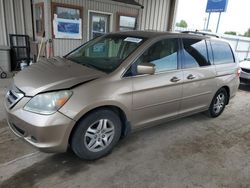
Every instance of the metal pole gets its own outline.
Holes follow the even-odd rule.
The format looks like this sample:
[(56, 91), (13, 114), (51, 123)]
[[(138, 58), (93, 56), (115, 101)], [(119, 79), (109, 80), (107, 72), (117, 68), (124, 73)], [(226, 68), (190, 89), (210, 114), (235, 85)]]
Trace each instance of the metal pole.
[(216, 33), (218, 32), (219, 25), (221, 16), (221, 12), (220, 11), (218, 20), (217, 24)]
[(207, 30), (206, 29), (207, 18), (205, 16), (204, 21), (204, 25), (203, 30)]
[(4, 0), (0, 0), (0, 12), (2, 20), (3, 26), (2, 25), (3, 29), (4, 44), (7, 45), (8, 45), (7, 33), (6, 26), (7, 26), (5, 14), (4, 5)]
[(32, 38), (34, 42), (35, 40), (35, 34), (34, 21), (34, 13), (33, 6), (33, 2), (34, 1), (30, 0), (30, 5), (31, 13), (32, 27)]
[(206, 30), (208, 30), (210, 20), (211, 12), (209, 12), (207, 23)]

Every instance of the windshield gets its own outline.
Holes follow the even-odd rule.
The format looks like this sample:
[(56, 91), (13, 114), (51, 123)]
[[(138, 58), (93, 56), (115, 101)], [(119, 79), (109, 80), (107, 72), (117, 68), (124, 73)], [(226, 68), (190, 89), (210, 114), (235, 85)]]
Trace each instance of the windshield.
[(104, 72), (109, 73), (115, 70), (123, 61), (126, 58), (136, 49), (143, 43), (145, 39), (140, 37), (134, 37), (122, 35), (112, 34), (110, 35), (102, 36), (88, 42), (84, 45), (67, 55), (66, 58), (79, 64), (103, 71)]

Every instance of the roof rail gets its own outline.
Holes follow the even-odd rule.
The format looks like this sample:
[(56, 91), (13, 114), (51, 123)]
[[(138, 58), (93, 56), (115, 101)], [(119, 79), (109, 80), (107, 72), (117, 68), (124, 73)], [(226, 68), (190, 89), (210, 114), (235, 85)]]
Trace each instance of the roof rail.
[(197, 34), (205, 36), (210, 36), (218, 38), (220, 38), (220, 36), (218, 35), (206, 32), (202, 32), (197, 30), (195, 31), (183, 31), (180, 33), (186, 33)]

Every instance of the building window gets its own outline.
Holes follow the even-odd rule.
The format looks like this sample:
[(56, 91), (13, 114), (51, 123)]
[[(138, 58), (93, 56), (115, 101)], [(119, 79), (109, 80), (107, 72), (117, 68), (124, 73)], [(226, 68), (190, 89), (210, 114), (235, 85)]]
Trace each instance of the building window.
[(136, 30), (136, 24), (137, 16), (135, 16), (123, 14), (118, 13), (118, 31), (123, 31)]
[(90, 25), (89, 26), (90, 34), (89, 38), (92, 39), (103, 35), (110, 32), (110, 14), (106, 14), (94, 12), (90, 12), (90, 18), (89, 16), (90, 22), (89, 20)]
[(57, 14), (57, 17), (63, 19), (69, 19), (73, 20), (78, 19), (76, 20), (80, 19), (80, 9), (73, 8), (69, 8), (65, 7), (56, 6), (56, 9), (55, 14)]
[(37, 35), (42, 35), (44, 31), (44, 4), (42, 3), (38, 3), (40, 4), (35, 4), (35, 23), (36, 31)]
[(56, 38), (61, 38), (78, 39), (82, 39), (82, 7), (75, 6), (71, 5), (62, 4), (52, 3), (52, 7), (53, 29), (53, 36)]

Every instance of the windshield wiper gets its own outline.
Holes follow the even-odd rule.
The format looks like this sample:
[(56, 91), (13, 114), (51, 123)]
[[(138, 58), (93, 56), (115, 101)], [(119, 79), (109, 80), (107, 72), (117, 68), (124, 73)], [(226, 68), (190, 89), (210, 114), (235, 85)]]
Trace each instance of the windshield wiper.
[(98, 68), (98, 67), (91, 64), (84, 63), (80, 61), (75, 60), (77, 59), (70, 58), (66, 58), (76, 63), (87, 67), (92, 69), (96, 69), (96, 70), (104, 72), (104, 71)]
[(81, 65), (94, 69), (101, 71), (103, 70), (101, 70), (97, 67), (91, 64), (81, 63)]

